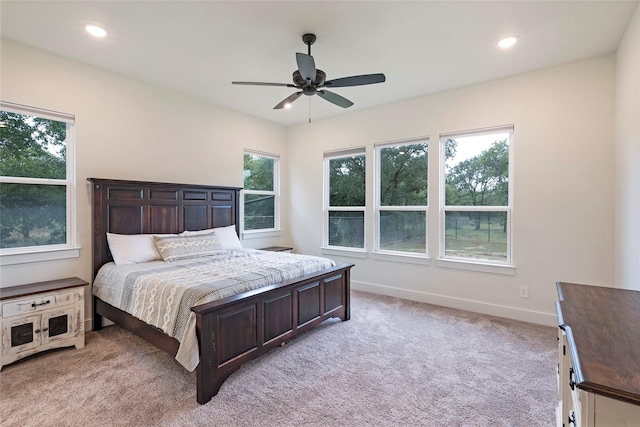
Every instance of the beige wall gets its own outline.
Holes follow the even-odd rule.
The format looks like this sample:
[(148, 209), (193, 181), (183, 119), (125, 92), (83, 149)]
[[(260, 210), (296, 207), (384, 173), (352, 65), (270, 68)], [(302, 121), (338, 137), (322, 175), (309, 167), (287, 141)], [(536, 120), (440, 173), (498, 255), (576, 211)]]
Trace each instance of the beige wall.
[[(554, 324), (555, 281), (565, 281), (611, 286), (613, 281), (614, 92), (615, 78), (615, 57), (610, 55), (517, 76), (413, 99), (407, 101), (289, 128), (289, 148), (291, 187), (291, 233), (295, 248), (304, 253), (321, 254), (323, 224), (322, 203), (323, 180), (322, 165), (323, 151), (354, 146), (367, 146), (368, 205), (373, 198), (373, 143), (423, 136), (430, 137), (429, 249), (433, 259), (429, 266), (334, 255), (335, 260), (356, 263), (352, 277), (355, 288), (541, 323)], [(514, 199), (513, 222), (515, 276), (442, 268), (434, 262), (438, 252), (437, 167), (439, 133), (495, 126), (514, 123)], [(373, 211), (368, 209), (366, 224), (368, 249), (372, 251)], [(529, 286), (529, 299), (519, 298), (519, 285)]]
[[(2, 100), (76, 115), (76, 141), (78, 242), (81, 248), (80, 257), (66, 260), (2, 266), (0, 286), (8, 286), (37, 281), (73, 276), (91, 281), (91, 201), (88, 177), (242, 186), (243, 149), (248, 148), (281, 155), (283, 170), (283, 207), (287, 206), (286, 128), (219, 107), (156, 86), (133, 80), (8, 41), (2, 40), (1, 52), (0, 96)], [(281, 244), (288, 239), (286, 233), (281, 238), (255, 239), (243, 242), (248, 247)], [(287, 212), (284, 208), (282, 226), (287, 230)]]
[(640, 7), (638, 7), (621, 43), (616, 55), (616, 180), (615, 193), (616, 197), (615, 267), (615, 282), (618, 287), (640, 290)]

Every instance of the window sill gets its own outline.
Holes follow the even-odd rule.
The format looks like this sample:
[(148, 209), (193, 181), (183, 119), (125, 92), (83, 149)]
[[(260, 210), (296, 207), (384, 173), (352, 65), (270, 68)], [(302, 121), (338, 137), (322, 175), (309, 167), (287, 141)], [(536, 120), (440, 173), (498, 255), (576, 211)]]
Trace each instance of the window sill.
[(74, 258), (78, 258), (80, 249), (78, 246), (74, 248), (39, 249), (30, 252), (10, 253), (3, 253), (0, 257), (0, 266), (39, 262), (65, 259)]
[(436, 265), (440, 267), (473, 271), (509, 275), (515, 275), (516, 271), (516, 267), (514, 265), (504, 264), (499, 264), (487, 262), (480, 262), (464, 260), (448, 259), (441, 259), (436, 259)]
[(260, 238), (277, 237), (281, 236), (282, 232), (278, 229), (270, 229), (268, 230), (259, 230), (243, 231), (241, 234), (243, 240), (250, 239)]
[(409, 253), (391, 252), (371, 252), (371, 258), (381, 260), (391, 261), (425, 265), (430, 265), (431, 260), (428, 256)]
[(363, 249), (340, 248), (334, 247), (322, 247), (321, 250), (322, 254), (328, 255), (345, 256), (347, 257), (362, 258), (362, 259), (367, 258), (367, 252)]

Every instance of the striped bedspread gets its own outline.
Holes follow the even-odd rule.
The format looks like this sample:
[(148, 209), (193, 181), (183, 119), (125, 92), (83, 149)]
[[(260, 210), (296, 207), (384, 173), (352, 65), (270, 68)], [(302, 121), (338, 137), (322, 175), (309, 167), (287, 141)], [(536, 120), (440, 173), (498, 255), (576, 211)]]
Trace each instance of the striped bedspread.
[(93, 294), (102, 300), (160, 329), (181, 342), (176, 358), (188, 371), (194, 371), (199, 361), (198, 345), (195, 330), (195, 315), (190, 311), (191, 307), (220, 299), (243, 292), (326, 269), (336, 264), (332, 260), (314, 256), (262, 251), (250, 249), (227, 250), (224, 254), (170, 262), (158, 261), (120, 266), (110, 263), (102, 266), (93, 283)]

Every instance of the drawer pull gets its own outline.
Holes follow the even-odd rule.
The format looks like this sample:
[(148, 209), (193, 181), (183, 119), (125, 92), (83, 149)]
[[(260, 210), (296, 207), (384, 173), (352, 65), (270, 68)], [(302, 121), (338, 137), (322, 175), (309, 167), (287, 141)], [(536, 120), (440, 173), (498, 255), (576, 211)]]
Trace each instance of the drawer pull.
[(575, 388), (576, 383), (574, 379), (574, 371), (572, 366), (569, 370), (569, 385), (572, 391), (576, 389)]
[(38, 306), (41, 306), (46, 305), (50, 303), (50, 300), (46, 300), (46, 301), (36, 304), (37, 303), (33, 303), (30, 305), (34, 308)]

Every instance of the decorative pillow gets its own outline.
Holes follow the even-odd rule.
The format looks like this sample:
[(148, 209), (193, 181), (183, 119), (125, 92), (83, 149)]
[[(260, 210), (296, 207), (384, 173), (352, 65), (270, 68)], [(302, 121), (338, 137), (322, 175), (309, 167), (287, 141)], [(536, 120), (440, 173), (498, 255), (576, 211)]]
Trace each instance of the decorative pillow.
[[(111, 254), (116, 265), (122, 265), (139, 263), (162, 259), (160, 254), (155, 246), (153, 234), (147, 234), (127, 235), (110, 233), (106, 233), (109, 247)], [(160, 236), (176, 236), (174, 235), (157, 235)]]
[(195, 231), (185, 231), (179, 234), (182, 236), (192, 236), (197, 235), (208, 234), (214, 232), (224, 249), (242, 249), (243, 247), (239, 239), (234, 225), (223, 227), (219, 227), (210, 229)]
[(192, 236), (180, 236), (180, 235), (165, 237), (154, 237), (155, 245), (163, 260), (169, 262), (182, 259), (200, 257), (212, 255), (220, 253), (224, 251), (223, 247), (220, 243), (215, 233), (210, 233)]

